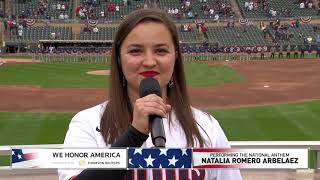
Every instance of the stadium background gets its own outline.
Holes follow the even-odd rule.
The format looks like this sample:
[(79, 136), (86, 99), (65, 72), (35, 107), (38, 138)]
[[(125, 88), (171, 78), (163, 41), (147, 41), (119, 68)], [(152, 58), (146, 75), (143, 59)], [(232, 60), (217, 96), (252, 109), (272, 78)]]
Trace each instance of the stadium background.
[[(6, 0), (0, 1), (1, 31), (0, 38), (2, 42), (0, 66), (0, 146), (23, 144), (62, 144), (69, 121), (76, 112), (102, 102), (107, 98), (108, 76), (87, 74), (88, 71), (105, 70), (109, 69), (110, 48), (119, 23), (129, 12), (137, 8), (156, 6), (169, 13), (176, 22), (180, 38), (182, 51), (184, 56), (188, 85), (193, 105), (211, 113), (219, 121), (230, 141), (320, 141), (320, 134), (318, 128), (320, 124), (320, 76), (319, 55), (320, 33), (319, 2), (315, 0), (301, 0), (253, 1), (253, 7), (245, 7), (245, 0), (199, 0), (183, 1), (174, 0), (146, 1), (124, 0), (98, 1), (84, 0)], [(250, 171), (243, 172), (247, 180), (263, 174), (267, 180), (273, 176), (297, 179), (298, 175), (291, 171), (286, 174), (279, 172), (261, 172)], [(8, 156), (0, 156), (0, 165), (9, 165)], [(309, 163), (314, 168), (314, 155)], [(306, 8), (300, 8), (302, 2)], [(273, 17), (273, 11), (278, 12)], [(49, 174), (48, 178), (55, 177)], [(273, 52), (275, 57), (270, 57)]]

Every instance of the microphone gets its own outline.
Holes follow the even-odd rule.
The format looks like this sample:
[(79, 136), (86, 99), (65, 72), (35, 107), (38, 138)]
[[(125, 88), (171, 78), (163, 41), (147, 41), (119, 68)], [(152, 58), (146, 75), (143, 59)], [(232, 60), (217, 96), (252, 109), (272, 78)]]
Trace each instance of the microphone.
[[(157, 115), (150, 115), (149, 118), (149, 124), (151, 124), (151, 131), (152, 141), (156, 148), (157, 147), (165, 147), (166, 138), (163, 124), (163, 121), (161, 117)], [(146, 78), (142, 80), (139, 87), (139, 94), (141, 98), (150, 94), (155, 94), (161, 97), (161, 89), (159, 83), (156, 79), (152, 78)]]

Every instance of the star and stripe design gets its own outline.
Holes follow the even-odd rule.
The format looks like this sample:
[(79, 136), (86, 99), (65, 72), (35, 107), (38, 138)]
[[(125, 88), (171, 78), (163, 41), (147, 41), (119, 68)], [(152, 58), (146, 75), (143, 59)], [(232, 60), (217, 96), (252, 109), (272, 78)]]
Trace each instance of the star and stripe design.
[(128, 150), (128, 168), (191, 168), (192, 163), (192, 159), (191, 153), (192, 155), (192, 150), (190, 149), (145, 149), (131, 148), (129, 149)]

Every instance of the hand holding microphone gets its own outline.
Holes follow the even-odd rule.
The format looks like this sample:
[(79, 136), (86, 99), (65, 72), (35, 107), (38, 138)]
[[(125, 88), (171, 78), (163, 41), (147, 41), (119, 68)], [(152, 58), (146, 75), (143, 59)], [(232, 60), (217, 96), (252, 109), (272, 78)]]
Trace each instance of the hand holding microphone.
[(164, 103), (163, 99), (161, 97), (161, 90), (158, 81), (153, 78), (146, 78), (141, 81), (139, 89), (139, 93), (141, 98), (137, 99), (134, 105), (133, 119), (132, 126), (141, 132), (147, 135), (151, 130), (153, 144), (157, 147), (165, 147), (165, 137), (163, 125), (162, 118), (166, 117), (168, 112), (171, 110), (171, 106)]

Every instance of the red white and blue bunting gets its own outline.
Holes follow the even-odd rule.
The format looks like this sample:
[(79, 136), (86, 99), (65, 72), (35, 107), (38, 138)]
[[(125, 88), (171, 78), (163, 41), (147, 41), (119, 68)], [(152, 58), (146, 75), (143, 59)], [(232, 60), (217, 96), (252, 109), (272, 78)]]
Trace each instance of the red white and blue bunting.
[(96, 27), (98, 25), (98, 21), (96, 20), (88, 20), (88, 22), (87, 22), (90, 27)]
[(300, 18), (302, 22), (306, 24), (307, 23), (311, 22), (312, 18), (313, 17), (309, 16), (307, 17), (302, 17)]
[(33, 26), (36, 22), (36, 20), (34, 19), (27, 19), (26, 22), (27, 26), (29, 27)]
[(239, 23), (242, 25), (244, 25), (248, 23), (248, 19), (239, 19)]

